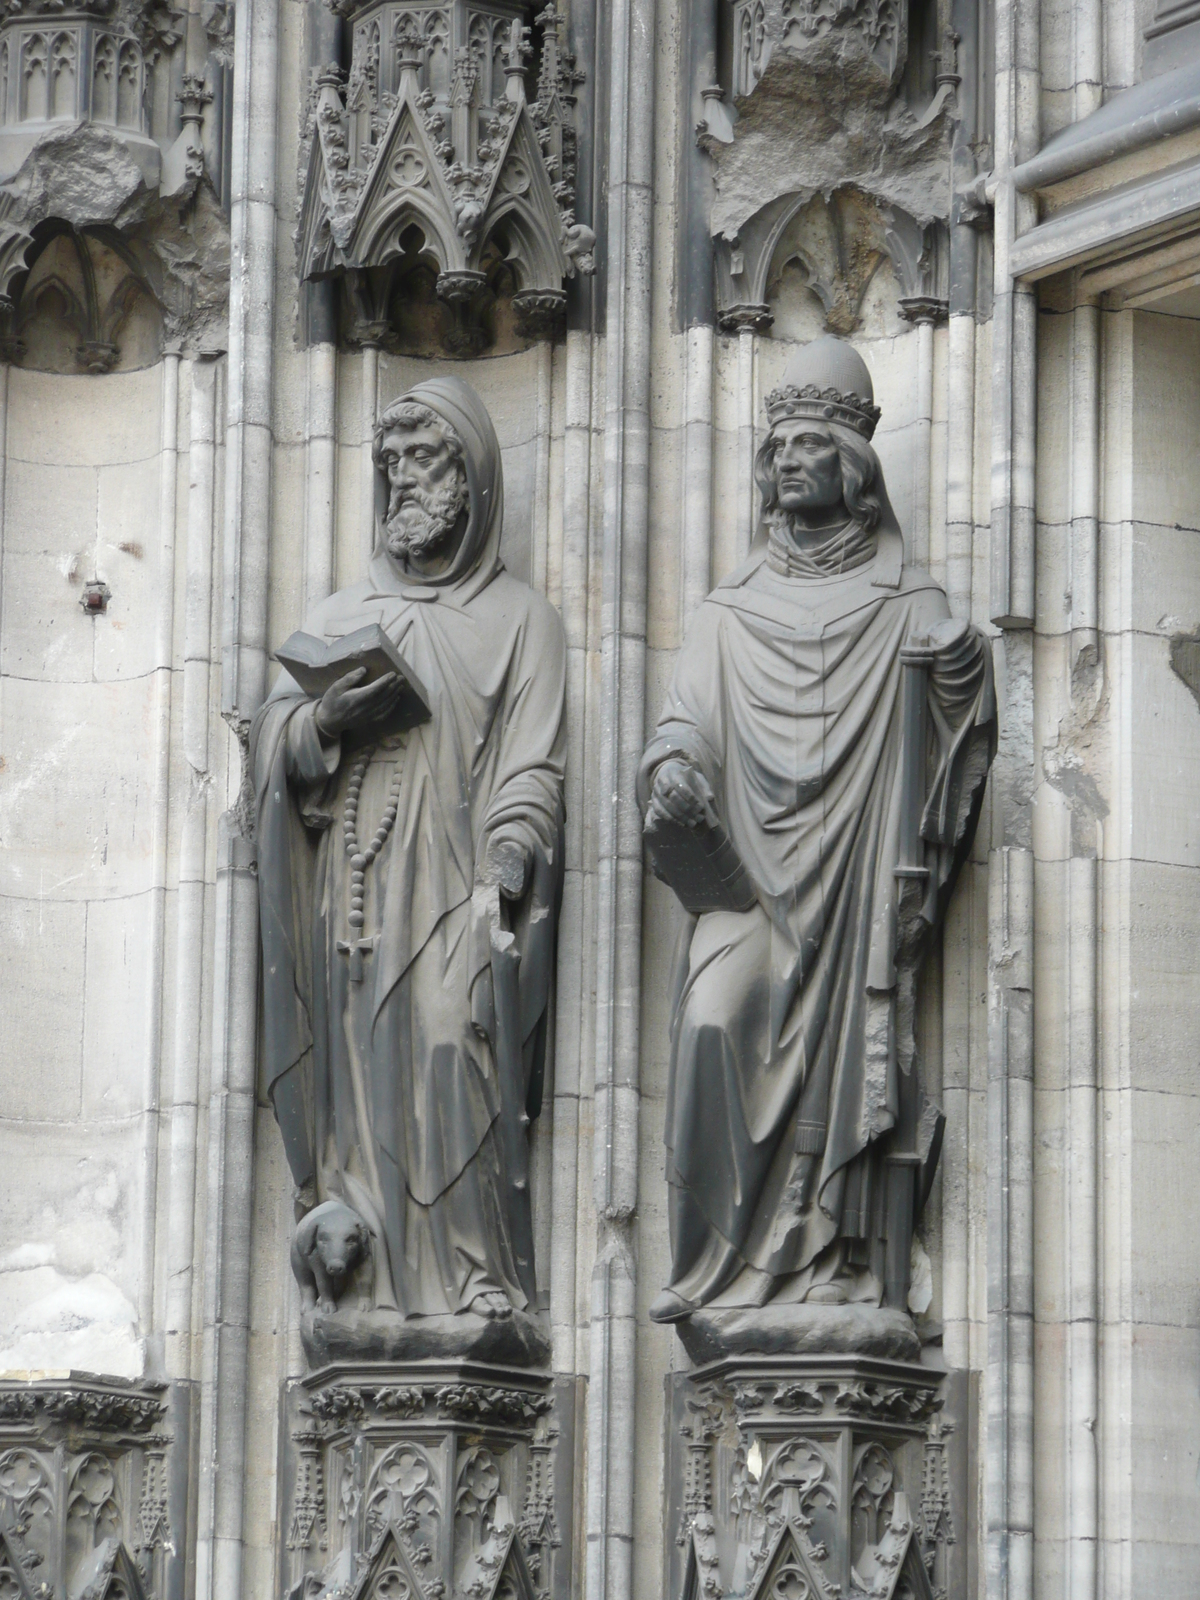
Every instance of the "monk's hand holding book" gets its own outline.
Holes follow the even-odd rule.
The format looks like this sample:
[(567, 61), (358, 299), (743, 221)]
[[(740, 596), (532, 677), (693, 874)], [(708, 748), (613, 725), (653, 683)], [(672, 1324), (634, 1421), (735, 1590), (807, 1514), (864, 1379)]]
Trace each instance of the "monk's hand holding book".
[(324, 693), (318, 703), (315, 715), (318, 730), (328, 738), (335, 738), (348, 728), (366, 728), (375, 723), (387, 721), (404, 694), (405, 685), (398, 675), (391, 673), (364, 685), (366, 669), (358, 666), (334, 682)]
[(329, 741), (346, 732), (376, 738), (383, 732), (410, 728), (430, 719), (429, 695), (409, 664), (402, 658), (384, 629), (374, 623), (327, 642), (298, 630), (275, 653), (301, 691), (318, 702), (315, 717), (319, 733)]

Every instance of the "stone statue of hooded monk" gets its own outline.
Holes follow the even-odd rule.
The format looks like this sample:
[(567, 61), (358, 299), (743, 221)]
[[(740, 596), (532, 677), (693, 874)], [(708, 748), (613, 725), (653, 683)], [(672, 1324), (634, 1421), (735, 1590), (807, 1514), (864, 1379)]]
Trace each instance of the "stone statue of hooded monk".
[(317, 605), (304, 630), (327, 642), (379, 622), (429, 696), (431, 716), (403, 734), (387, 731), (400, 685), (390, 676), (364, 687), (354, 672), (313, 700), (284, 671), (251, 730), (257, 805), (267, 1078), (294, 1180), (305, 1204), (341, 1200), (364, 1220), (372, 1237), (374, 1306), (406, 1318), (466, 1312), (492, 1319), (529, 1308), (535, 1293), (523, 1141), (540, 1104), (562, 870), (565, 645), (561, 621), (548, 603), (505, 571), (500, 555), (503, 497), (500, 450), (488, 413), (472, 389), (452, 376), (421, 382), (385, 411), (374, 433), (381, 509), (368, 576)]
[[(770, 432), (755, 461), (764, 521), (750, 558), (709, 596), (692, 623), (638, 781), (648, 823), (723, 830), (750, 882), (749, 902), (687, 917), (677, 974), (666, 1126), (672, 1277), (649, 1311), (656, 1320), (798, 1302), (905, 1306), (913, 1223), (936, 1159), (941, 1115), (919, 1092), (912, 1037), (913, 978), (969, 849), (996, 736), (990, 648), (976, 628), (950, 617), (945, 595), (928, 574), (904, 563), (901, 536), (870, 441), (878, 417), (867, 367), (849, 344), (827, 337), (799, 352), (767, 402)], [(924, 861), (904, 876), (903, 655), (914, 648), (923, 662), (919, 800), (910, 825)]]

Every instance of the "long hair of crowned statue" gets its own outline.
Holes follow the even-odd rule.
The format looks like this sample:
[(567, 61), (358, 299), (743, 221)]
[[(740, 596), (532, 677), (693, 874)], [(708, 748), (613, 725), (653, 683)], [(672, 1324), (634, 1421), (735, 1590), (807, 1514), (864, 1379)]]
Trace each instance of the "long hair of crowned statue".
[(447, 570), (435, 576), (421, 576), (420, 587), (460, 586), (469, 579), (471, 591), (484, 587), (502, 566), (500, 551), (504, 507), (502, 459), (499, 444), (489, 413), (473, 387), (452, 374), (423, 380), (390, 403), (375, 426), (374, 527), (371, 574), (377, 588), (386, 591), (396, 589), (396, 571), (387, 553), (384, 532), (391, 492), (387, 474), (378, 461), (378, 447), (389, 414), (402, 405), (422, 406), (436, 413), (454, 432), (462, 444), (469, 497), (468, 524)]

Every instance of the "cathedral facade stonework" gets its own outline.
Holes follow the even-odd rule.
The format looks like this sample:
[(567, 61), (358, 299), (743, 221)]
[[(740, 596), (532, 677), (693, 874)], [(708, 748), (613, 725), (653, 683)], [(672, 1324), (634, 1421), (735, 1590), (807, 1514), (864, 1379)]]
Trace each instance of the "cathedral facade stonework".
[(13, 0), (0, 24), (0, 1597), (22, 1600), (1101, 1600), (1193, 1596), (1200, 1553), (1200, 1092), (1200, 472), (1200, 11), (1169, 0), (78, 0)]

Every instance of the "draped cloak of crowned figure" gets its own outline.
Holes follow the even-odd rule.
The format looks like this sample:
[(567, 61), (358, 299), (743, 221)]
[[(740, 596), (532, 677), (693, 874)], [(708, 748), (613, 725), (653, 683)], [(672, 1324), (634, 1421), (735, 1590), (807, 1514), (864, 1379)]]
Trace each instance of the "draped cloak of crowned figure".
[[(283, 671), (251, 732), (256, 790), (267, 1079), (301, 1206), (340, 1200), (364, 1220), (371, 1235), (373, 1310), (391, 1321), (468, 1312), (491, 1320), (530, 1309), (535, 1296), (527, 1182), (517, 1174), (530, 1117), (537, 1116), (553, 1001), (554, 948), (562, 881), (565, 643), (560, 618), (548, 603), (506, 571), (500, 558), (503, 494), (500, 449), (486, 408), (465, 382), (439, 377), (419, 384), (386, 410), (375, 432), (379, 516), (367, 577), (315, 606), (304, 631), (327, 643), (378, 622), (429, 697), (430, 718), (402, 734), (328, 733), (318, 702)], [(422, 504), (443, 515), (442, 557), (416, 569), (393, 553), (392, 530), (410, 515), (422, 524)], [(436, 494), (416, 482), (445, 451), (452, 471)], [(497, 843), (511, 874), (497, 892)]]
[[(826, 337), (797, 353), (767, 404), (771, 430), (754, 463), (764, 514), (750, 558), (710, 595), (689, 627), (662, 715), (640, 765), (639, 790), (650, 838), (657, 817), (696, 826), (702, 809), (732, 845), (751, 881), (749, 909), (718, 909), (687, 917), (676, 972), (666, 1130), (672, 1274), (649, 1312), (658, 1321), (681, 1321), (696, 1311), (796, 1303), (906, 1305), (913, 1223), (938, 1155), (941, 1113), (921, 1095), (913, 1046), (913, 979), (971, 844), (997, 732), (990, 646), (973, 626), (950, 619), (945, 593), (925, 572), (903, 562), (902, 538), (870, 440), (878, 417), (867, 367), (847, 343)], [(922, 658), (919, 842), (925, 866), (902, 877), (904, 650)]]

